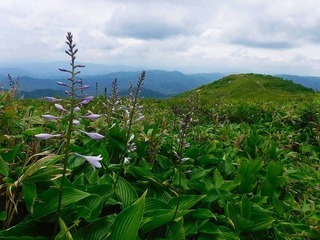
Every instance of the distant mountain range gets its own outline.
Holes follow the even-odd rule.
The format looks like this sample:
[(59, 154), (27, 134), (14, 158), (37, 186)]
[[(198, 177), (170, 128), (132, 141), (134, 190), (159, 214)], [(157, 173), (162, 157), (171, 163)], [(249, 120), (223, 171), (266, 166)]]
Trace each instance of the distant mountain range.
[[(9, 67), (0, 68), (0, 84), (5, 88), (9, 88), (7, 73), (15, 78), (19, 75), (20, 89), (25, 98), (37, 98), (49, 95), (64, 96), (65, 88), (56, 84), (56, 81), (60, 81), (67, 82), (68, 75), (62, 72), (58, 71), (58, 68), (69, 68), (68, 62), (57, 62), (53, 63), (43, 63), (19, 65), (15, 68)], [(143, 86), (142, 96), (146, 97), (163, 98), (173, 96), (223, 78), (227, 74), (219, 73), (209, 73), (187, 74), (178, 71), (146, 70), (146, 79)], [(106, 91), (111, 92), (111, 87), (112, 81), (117, 78), (118, 88), (120, 94), (126, 94), (130, 82), (135, 85), (142, 71), (138, 70), (138, 68), (122, 66), (108, 66), (96, 64), (85, 64), (86, 66), (81, 72), (79, 76), (83, 79), (84, 83), (91, 86), (86, 92), (91, 95), (96, 94), (96, 89), (100, 95)], [(283, 74), (277, 76), (294, 82), (317, 91), (320, 90), (320, 77), (306, 76), (300, 76)], [(114, 69), (118, 69), (118, 71), (111, 72)]]

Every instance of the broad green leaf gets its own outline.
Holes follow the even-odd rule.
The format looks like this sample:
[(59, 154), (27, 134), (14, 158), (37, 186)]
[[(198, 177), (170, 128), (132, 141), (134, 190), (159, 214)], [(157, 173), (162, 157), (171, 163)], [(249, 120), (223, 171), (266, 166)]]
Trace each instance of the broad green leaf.
[(97, 219), (89, 224), (80, 229), (77, 233), (78, 236), (80, 236), (80, 239), (93, 240), (103, 240), (107, 238), (110, 234), (110, 228), (115, 219), (115, 215), (111, 215)]
[(2, 159), (1, 154), (0, 156), (0, 174), (7, 177), (9, 175), (9, 171), (10, 171), (9, 167), (6, 162)]
[(199, 232), (207, 234), (214, 235), (208, 239), (226, 240), (240, 240), (240, 238), (232, 231), (228, 228), (222, 226), (218, 226), (216, 225), (212, 222), (208, 222), (201, 227), (200, 226)]
[(162, 201), (158, 199), (152, 198), (147, 198), (145, 201), (145, 215), (148, 215), (148, 212), (152, 212), (153, 213), (158, 209), (164, 209), (173, 210), (172, 206), (169, 205)]
[(9, 150), (3, 153), (1, 153), (1, 155), (4, 161), (10, 163), (13, 161), (21, 150), (23, 146), (23, 144), (21, 143), (19, 144), (18, 144), (13, 147)]
[(220, 188), (220, 187), (224, 182), (224, 180), (221, 174), (217, 168), (216, 168), (214, 172), (214, 180), (215, 186), (216, 188)]
[(240, 210), (241, 216), (245, 218), (246, 219), (250, 219), (251, 215), (251, 205), (250, 201), (247, 196), (243, 195), (241, 201), (239, 205), (240, 206)]
[(145, 197), (147, 193), (147, 190), (140, 198), (131, 205), (118, 214), (112, 226), (111, 227), (111, 234), (108, 240), (118, 240), (123, 239), (132, 240), (136, 239), (140, 225), (143, 215), (145, 203)]
[(199, 157), (197, 161), (198, 161), (199, 166), (204, 167), (209, 164), (218, 164), (222, 161), (221, 159), (216, 157), (212, 155), (204, 155), (200, 157)]
[(144, 233), (148, 233), (150, 231), (166, 224), (174, 220), (173, 217), (175, 216), (176, 220), (183, 216), (191, 212), (191, 210), (178, 210), (176, 214), (175, 209), (171, 210), (166, 209), (160, 210), (158, 209), (153, 212), (149, 212), (149, 217), (144, 217), (141, 224), (141, 228)]
[(182, 240), (186, 239), (185, 234), (184, 224), (183, 217), (182, 217), (176, 222), (171, 222), (168, 227), (168, 239), (171, 240)]
[(194, 210), (196, 211), (191, 212), (190, 215), (195, 218), (199, 219), (203, 219), (212, 218), (216, 219), (216, 217), (209, 209), (203, 208), (198, 208), (196, 209)]
[(125, 208), (131, 204), (132, 202), (138, 198), (138, 195), (134, 187), (128, 181), (121, 177), (119, 177), (119, 179), (115, 189), (115, 192), (117, 196)]
[(27, 129), (24, 131), (22, 133), (29, 136), (33, 136), (37, 134), (39, 134), (43, 132), (43, 129), (41, 127), (37, 127), (35, 128), (31, 128)]
[(46, 240), (50, 239), (51, 235), (50, 231), (47, 230), (52, 228), (52, 223), (50, 223), (42, 221), (28, 220), (30, 221), (23, 221), (12, 227), (8, 229), (0, 231), (0, 239), (7, 240)]
[(181, 198), (179, 199), (178, 197), (170, 199), (169, 203), (168, 204), (174, 208), (179, 204), (179, 209), (182, 210), (186, 210), (192, 207), (196, 204), (202, 199), (206, 197), (206, 195), (183, 195), (179, 197)]
[[(34, 211), (33, 218), (37, 219), (45, 216), (52, 213), (57, 210), (58, 202), (58, 196), (59, 190), (55, 188), (52, 188), (47, 191), (40, 194), (38, 196), (39, 201), (34, 203)], [(63, 208), (72, 203), (76, 203), (82, 199), (86, 198), (87, 197), (91, 194), (74, 188), (68, 187), (67, 187), (63, 189), (62, 202), (62, 208)]]
[(252, 215), (252, 220), (254, 220), (253, 223), (248, 230), (252, 231), (253, 232), (270, 229), (272, 226), (272, 224), (275, 220), (272, 216), (264, 214), (261, 214), (257, 215)]
[(22, 184), (22, 188), (23, 198), (27, 208), (30, 213), (33, 214), (33, 208), (35, 200), (37, 196), (37, 194), (36, 185), (32, 182), (23, 182)]

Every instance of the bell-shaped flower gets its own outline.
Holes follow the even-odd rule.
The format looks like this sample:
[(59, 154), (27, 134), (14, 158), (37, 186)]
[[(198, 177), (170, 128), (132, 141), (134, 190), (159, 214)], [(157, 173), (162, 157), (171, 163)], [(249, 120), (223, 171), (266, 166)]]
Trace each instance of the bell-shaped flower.
[(59, 104), (55, 104), (55, 107), (59, 110), (63, 111), (67, 111), (67, 110), (63, 108), (63, 106)]
[(56, 83), (61, 86), (71, 87), (71, 86), (66, 84), (66, 83), (58, 81)]
[(77, 153), (73, 153), (76, 155), (80, 157), (82, 157), (86, 159), (91, 165), (94, 169), (99, 168), (101, 168), (102, 165), (101, 164), (99, 161), (101, 161), (103, 158), (102, 159), (101, 155), (97, 156), (85, 156)]
[(90, 87), (89, 85), (84, 85), (78, 88), (76, 89), (80, 90), (84, 90)]
[(79, 103), (79, 104), (84, 105), (88, 104), (90, 101), (85, 99), (84, 100)]
[(88, 114), (90, 115), (80, 116), (83, 118), (91, 119), (91, 120), (99, 118), (101, 115), (97, 114)]
[(35, 137), (42, 140), (46, 140), (54, 137), (59, 137), (62, 135), (60, 134), (53, 134), (41, 133), (43, 134), (38, 134), (34, 135)]
[(75, 125), (80, 125), (80, 121), (75, 119), (73, 121), (74, 126)]
[(52, 120), (61, 119), (61, 117), (57, 117), (52, 115), (42, 115), (42, 117), (46, 120)]
[(91, 132), (87, 132), (82, 130), (78, 130), (81, 132), (85, 134), (91, 138), (91, 139), (95, 140), (99, 140), (104, 138), (104, 136), (98, 133)]
[(54, 97), (45, 97), (45, 99), (51, 102), (55, 102), (62, 101), (62, 99), (58, 99)]
[(81, 110), (81, 108), (77, 106), (77, 107), (74, 108), (74, 112), (77, 112)]

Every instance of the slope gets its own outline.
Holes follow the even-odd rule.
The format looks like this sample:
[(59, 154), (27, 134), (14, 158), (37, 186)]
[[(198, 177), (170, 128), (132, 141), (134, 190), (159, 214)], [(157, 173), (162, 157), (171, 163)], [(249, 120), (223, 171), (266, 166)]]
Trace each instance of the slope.
[(196, 89), (177, 96), (177, 98), (184, 98), (196, 93), (200, 95), (200, 100), (207, 102), (224, 99), (225, 100), (248, 101), (281, 101), (294, 99), (298, 99), (299, 97), (312, 96), (315, 94), (313, 90), (291, 81), (269, 75), (247, 73), (249, 74), (233, 74), (211, 83), (202, 86)]

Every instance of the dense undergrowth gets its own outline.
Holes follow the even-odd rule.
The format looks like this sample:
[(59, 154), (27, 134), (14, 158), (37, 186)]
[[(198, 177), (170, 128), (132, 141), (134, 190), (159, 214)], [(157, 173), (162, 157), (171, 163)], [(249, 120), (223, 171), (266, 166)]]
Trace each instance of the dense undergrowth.
[[(64, 105), (41, 100), (14, 100), (14, 90), (0, 93), (0, 218), (2, 225), (0, 239), (184, 239), (320, 239), (320, 185), (319, 181), (320, 123), (320, 101), (316, 96), (287, 101), (234, 101), (207, 99), (199, 92), (186, 100), (140, 100), (139, 95), (145, 76), (143, 71), (136, 87), (129, 87), (128, 98), (119, 98), (116, 80), (111, 93), (83, 103), (87, 96), (63, 99)], [(74, 68), (69, 72), (76, 83)], [(101, 156), (93, 161), (87, 156)], [(70, 122), (77, 123), (70, 128)]]

